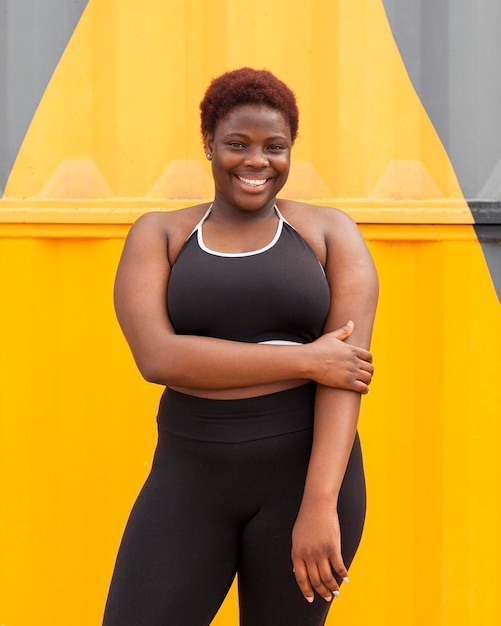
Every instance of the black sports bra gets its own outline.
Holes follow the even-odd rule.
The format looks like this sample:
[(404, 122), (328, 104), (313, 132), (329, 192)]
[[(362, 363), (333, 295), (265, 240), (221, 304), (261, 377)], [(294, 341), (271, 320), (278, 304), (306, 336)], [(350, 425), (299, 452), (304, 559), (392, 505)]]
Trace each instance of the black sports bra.
[(171, 321), (177, 334), (199, 335), (253, 343), (305, 343), (313, 341), (321, 335), (330, 304), (330, 292), (324, 271), (309, 244), (282, 216), (276, 207), (279, 222), (275, 236), (267, 246), (255, 251), (243, 253), (222, 253), (211, 250), (204, 244), (202, 227), (210, 212), (210, 208), (185, 242), (172, 269), (168, 287), (167, 306)]

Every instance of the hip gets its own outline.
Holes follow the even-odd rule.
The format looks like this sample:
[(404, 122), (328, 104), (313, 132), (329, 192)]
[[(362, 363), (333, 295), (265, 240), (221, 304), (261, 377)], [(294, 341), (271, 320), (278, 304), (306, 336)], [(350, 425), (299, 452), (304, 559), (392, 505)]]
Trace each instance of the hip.
[(188, 438), (209, 441), (234, 443), (275, 436), (313, 428), (316, 383), (308, 383), (272, 393), (241, 398), (223, 399), (204, 398), (168, 388), (164, 391), (160, 403), (157, 418), (159, 433), (164, 431)]

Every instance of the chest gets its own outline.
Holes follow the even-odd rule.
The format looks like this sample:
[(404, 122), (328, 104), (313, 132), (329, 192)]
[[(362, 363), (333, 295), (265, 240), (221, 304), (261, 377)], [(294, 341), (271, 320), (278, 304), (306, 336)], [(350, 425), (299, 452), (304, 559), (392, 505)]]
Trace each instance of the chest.
[(330, 293), (323, 269), (308, 243), (288, 226), (273, 244), (257, 253), (228, 255), (211, 253), (199, 246), (195, 232), (185, 245), (172, 269), (169, 282), (167, 303), (170, 318), (177, 332), (184, 334), (198, 334), (245, 341), (265, 341), (271, 339), (287, 339), (303, 342), (311, 341), (321, 334), (330, 303)]
[[(203, 240), (208, 248), (226, 254), (234, 254), (245, 253), (261, 249), (267, 246), (273, 239), (276, 229), (276, 224), (263, 224), (261, 228), (254, 228), (245, 234), (238, 230), (232, 231), (225, 227), (224, 233), (218, 233), (216, 229), (212, 229), (210, 222), (204, 223)], [(294, 219), (289, 221), (299, 235), (310, 247), (322, 268), (326, 268), (327, 254), (327, 249), (324, 237), (307, 218), (302, 220), (300, 216), (294, 215)], [(178, 228), (169, 233), (167, 251), (170, 267), (174, 266), (181, 250), (185, 246), (186, 240), (193, 226), (188, 223), (186, 228)]]

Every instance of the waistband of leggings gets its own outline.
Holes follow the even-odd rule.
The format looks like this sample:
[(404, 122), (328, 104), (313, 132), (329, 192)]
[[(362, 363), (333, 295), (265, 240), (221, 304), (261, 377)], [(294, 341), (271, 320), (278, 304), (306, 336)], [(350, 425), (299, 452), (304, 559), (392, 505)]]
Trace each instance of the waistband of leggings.
[(276, 436), (313, 428), (314, 402), (316, 383), (309, 383), (298, 387), (269, 394), (247, 398), (226, 400), (201, 398), (169, 389), (165, 390), (161, 398), (157, 418), (159, 433), (164, 431), (195, 440), (235, 443)]

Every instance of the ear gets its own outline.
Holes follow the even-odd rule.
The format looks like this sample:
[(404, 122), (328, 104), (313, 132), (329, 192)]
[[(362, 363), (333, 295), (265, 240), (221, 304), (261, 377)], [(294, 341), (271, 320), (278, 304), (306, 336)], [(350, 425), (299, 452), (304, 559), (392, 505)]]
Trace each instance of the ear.
[(209, 134), (208, 134), (204, 136), (204, 147), (206, 154), (212, 154), (213, 144), (213, 136)]

